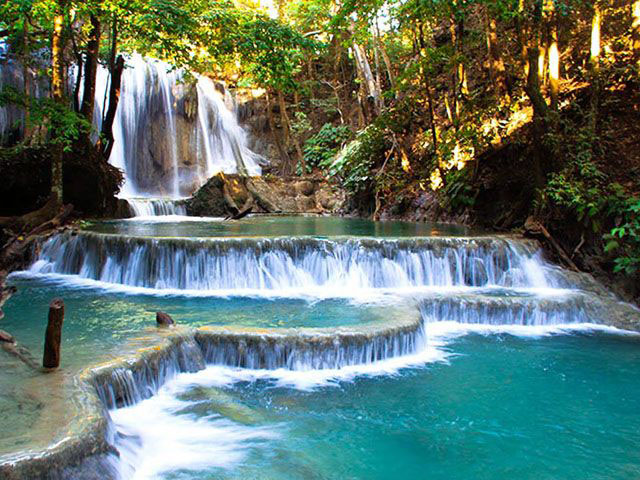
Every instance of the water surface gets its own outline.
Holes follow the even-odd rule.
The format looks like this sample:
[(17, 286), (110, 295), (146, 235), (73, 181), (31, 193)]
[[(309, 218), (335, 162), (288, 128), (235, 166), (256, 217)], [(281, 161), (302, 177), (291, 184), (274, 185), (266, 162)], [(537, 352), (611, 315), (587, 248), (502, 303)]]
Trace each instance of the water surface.
[[(278, 382), (258, 372), (254, 381), (244, 372), (213, 368), (167, 387), (158, 397), (115, 413), (116, 422), (129, 433), (141, 433), (144, 447), (129, 456), (139, 468), (135, 478), (198, 479), (294, 478), (317, 479), (379, 479), (400, 478), (461, 479), (631, 479), (640, 477), (640, 416), (636, 413), (640, 395), (640, 342), (639, 338), (588, 332), (569, 335), (519, 337), (504, 333), (489, 336), (472, 334), (451, 340), (444, 348), (449, 356), (420, 368), (407, 368), (394, 375), (364, 376), (308, 391), (278, 386)], [(158, 459), (157, 445), (144, 433), (150, 422), (164, 421), (173, 440), (163, 443), (172, 450), (171, 459)], [(211, 452), (224, 442), (239, 454), (219, 459), (183, 429), (191, 429), (211, 444)], [(181, 463), (182, 450), (193, 462), (188, 467)], [(145, 416), (129, 422), (144, 409)]]
[(324, 236), (328, 237), (343, 236), (371, 237), (454, 236), (470, 234), (467, 228), (456, 225), (394, 221), (372, 221), (367, 219), (311, 216), (279, 216), (257, 215), (233, 221), (224, 221), (212, 218), (162, 217), (93, 223), (86, 226), (88, 230), (104, 233), (137, 236), (172, 237), (268, 237), (291, 236)]

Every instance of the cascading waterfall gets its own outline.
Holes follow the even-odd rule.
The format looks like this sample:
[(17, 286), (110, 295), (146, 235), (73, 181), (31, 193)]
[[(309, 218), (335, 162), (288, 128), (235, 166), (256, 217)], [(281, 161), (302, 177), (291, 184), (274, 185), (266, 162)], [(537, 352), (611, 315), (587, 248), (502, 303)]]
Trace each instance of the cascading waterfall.
[[(193, 82), (185, 80), (184, 72), (164, 62), (134, 54), (129, 57), (123, 73), (120, 97), (113, 126), (114, 143), (109, 162), (124, 171), (125, 181), (120, 195), (129, 202), (134, 216), (165, 215), (184, 215), (184, 209), (170, 207), (171, 202), (189, 196), (217, 172), (259, 175), (264, 158), (249, 150), (247, 134), (238, 122), (230, 93), (221, 85), (202, 75)], [(107, 106), (110, 75), (106, 68), (100, 64), (97, 71), (95, 105), (93, 121), (95, 127), (94, 142), (100, 129), (104, 112)], [(6, 140), (9, 135), (20, 137), (25, 114), (20, 108), (9, 105), (0, 107), (0, 140)], [(23, 71), (19, 62), (11, 61), (0, 68), (0, 87), (8, 85), (21, 90), (23, 86)], [(33, 78), (31, 84), (32, 96), (41, 97), (48, 90), (41, 80)], [(141, 204), (141, 198), (156, 199), (157, 203), (147, 208)], [(77, 72), (74, 66), (69, 73), (70, 82), (74, 83)]]
[[(114, 124), (114, 147), (109, 162), (125, 171), (125, 184), (122, 191), (123, 198), (160, 197), (173, 200), (189, 195), (216, 172), (233, 173), (244, 171), (252, 175), (259, 175), (261, 157), (248, 150), (246, 133), (238, 123), (234, 113), (228, 107), (213, 81), (206, 77), (199, 77), (194, 85), (185, 81), (183, 72), (163, 62), (132, 55), (123, 73), (121, 94)], [(107, 69), (99, 68), (96, 92), (96, 124), (101, 116), (109, 80)], [(166, 209), (146, 209), (143, 213), (165, 214)], [(132, 205), (133, 210), (137, 214), (139, 205)]]
[(543, 288), (563, 281), (541, 262), (531, 244), (504, 239), (484, 238), (453, 238), (439, 237), (401, 240), (286, 238), (262, 239), (167, 239), (139, 238), (83, 232), (78, 234), (64, 233), (52, 237), (45, 242), (36, 261), (30, 269), (30, 274), (54, 274), (71, 275), (75, 278), (101, 282), (114, 286), (138, 287), (163, 291), (209, 293), (249, 290), (277, 293), (282, 290), (323, 291), (328, 295), (350, 295), (353, 290), (391, 288), (489, 286)]
[[(496, 237), (421, 237), (417, 238), (297, 237), (252, 238), (248, 237), (175, 238), (163, 236), (135, 237), (86, 231), (62, 231), (42, 241), (30, 269), (15, 275), (68, 283), (79, 283), (101, 288), (166, 295), (230, 296), (257, 295), (310, 298), (348, 297), (355, 307), (361, 303), (369, 307), (394, 305), (388, 314), (368, 322), (328, 328), (246, 327), (232, 323), (176, 330), (170, 343), (141, 350), (139, 357), (94, 370), (91, 381), (110, 414), (116, 434), (108, 441), (120, 454), (108, 457), (106, 469), (115, 478), (152, 478), (175, 470), (232, 466), (243, 459), (232, 454), (279, 435), (276, 431), (253, 425), (241, 425), (217, 416), (201, 419), (178, 414), (196, 406), (180, 396), (194, 389), (256, 381), (307, 390), (364, 375), (395, 373), (407, 367), (448, 359), (451, 339), (463, 332), (506, 332), (537, 335), (571, 328), (584, 329), (610, 317), (618, 302), (580, 289), (592, 287), (544, 261), (534, 241)], [(169, 448), (181, 453), (162, 462), (157, 461), (158, 451)], [(172, 208), (152, 199), (140, 199), (148, 209)], [(220, 459), (211, 453), (212, 447), (222, 452)], [(180, 460), (189, 451), (188, 462)]]
[(453, 322), (465, 325), (480, 325), (503, 326), (517, 325), (522, 326), (544, 326), (578, 324), (585, 324), (597, 317), (599, 305), (585, 295), (580, 293), (566, 294), (560, 297), (538, 298), (534, 296), (492, 295), (485, 292), (474, 294), (439, 295), (428, 297), (420, 301), (419, 308), (423, 321), (428, 325), (435, 322)]
[(159, 198), (134, 198), (132, 197), (127, 199), (130, 208), (135, 217), (171, 216), (184, 216), (187, 214), (185, 206), (181, 204), (179, 200)]
[(228, 91), (224, 91), (224, 99), (216, 88), (213, 81), (206, 77), (198, 77), (197, 88), (199, 102), (198, 113), (198, 124), (201, 132), (213, 132), (209, 135), (204, 135), (204, 145), (206, 164), (205, 179), (220, 171), (227, 173), (233, 173), (238, 172), (253, 175), (259, 175), (261, 158), (248, 148), (247, 135), (243, 128), (238, 124), (232, 109), (228, 104), (230, 100)]

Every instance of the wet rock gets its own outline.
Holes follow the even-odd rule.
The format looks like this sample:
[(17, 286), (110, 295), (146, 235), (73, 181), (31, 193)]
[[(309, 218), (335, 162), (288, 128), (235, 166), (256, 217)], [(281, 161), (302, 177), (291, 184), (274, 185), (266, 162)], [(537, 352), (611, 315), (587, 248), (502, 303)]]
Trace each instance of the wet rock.
[(224, 185), (224, 181), (221, 175), (216, 175), (208, 180), (191, 198), (186, 201), (186, 207), (188, 215), (199, 216), (223, 217), (228, 214), (227, 209), (222, 190)]
[(124, 199), (116, 199), (114, 214), (114, 218), (130, 218), (134, 216), (131, 208), (128, 202)]
[(278, 212), (282, 210), (282, 206), (280, 205), (279, 200), (274, 191), (265, 181), (262, 177), (252, 177), (250, 181), (249, 185), (258, 205), (264, 210), (268, 212)]
[(156, 313), (156, 321), (159, 326), (168, 326), (173, 325), (176, 323), (175, 322), (170, 315), (164, 312), (160, 311)]

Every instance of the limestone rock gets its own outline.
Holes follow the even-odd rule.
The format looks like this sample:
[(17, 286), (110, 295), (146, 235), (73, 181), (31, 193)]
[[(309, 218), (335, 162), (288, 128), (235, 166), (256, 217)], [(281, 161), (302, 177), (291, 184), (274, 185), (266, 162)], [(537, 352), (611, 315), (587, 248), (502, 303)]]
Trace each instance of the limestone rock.
[(191, 198), (186, 201), (186, 207), (188, 215), (199, 216), (223, 217), (228, 214), (227, 209), (222, 190), (224, 184), (224, 180), (220, 175), (216, 175), (208, 180)]

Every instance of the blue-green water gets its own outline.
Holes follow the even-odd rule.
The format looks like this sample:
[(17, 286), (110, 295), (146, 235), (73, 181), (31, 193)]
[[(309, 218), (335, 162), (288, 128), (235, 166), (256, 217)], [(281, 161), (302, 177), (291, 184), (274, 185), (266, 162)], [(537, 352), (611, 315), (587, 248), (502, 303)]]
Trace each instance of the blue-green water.
[(144, 220), (101, 222), (86, 225), (86, 229), (102, 233), (137, 236), (180, 237), (268, 237), (291, 236), (325, 236), (330, 237), (341, 236), (394, 237), (460, 235), (469, 234), (469, 229), (456, 225), (394, 221), (375, 222), (367, 219), (311, 216), (252, 216), (236, 221), (215, 221), (211, 219), (189, 220), (185, 217), (181, 222), (168, 217), (149, 218)]
[[(386, 479), (390, 478), (469, 479), (522, 478), (527, 479), (640, 478), (640, 414), (640, 337), (592, 326), (609, 321), (636, 329), (638, 313), (603, 295), (600, 302), (590, 281), (565, 274), (545, 261), (532, 243), (514, 239), (433, 239), (427, 237), (468, 235), (466, 229), (437, 225), (311, 217), (261, 217), (236, 222), (155, 220), (108, 222), (85, 227), (108, 235), (64, 233), (47, 241), (32, 269), (12, 278), (19, 290), (6, 306), (2, 325), (40, 362), (48, 305), (53, 297), (63, 297), (66, 309), (60, 371), (43, 376), (0, 351), (0, 454), (47, 447), (77, 417), (75, 379), (79, 370), (158, 343), (162, 330), (155, 327), (155, 313), (163, 310), (184, 326), (230, 326), (251, 331), (226, 342), (205, 344), (226, 355), (206, 355), (213, 364), (198, 372), (177, 374), (152, 397), (129, 407), (110, 410), (119, 456), (113, 459), (122, 479)], [(424, 237), (399, 241), (287, 239), (182, 242), (181, 237), (272, 237), (276, 236), (365, 237)], [(295, 338), (262, 329), (321, 327), (327, 330)], [(245, 363), (225, 360), (255, 353), (257, 370), (233, 367)], [(421, 312), (426, 323), (397, 323)], [(324, 335), (340, 326), (357, 336)], [(395, 331), (371, 330), (368, 326), (399, 326)], [(334, 362), (314, 362), (324, 354)], [(155, 237), (130, 240), (126, 235)]]
[[(150, 346), (157, 342), (158, 329), (155, 325), (156, 311), (164, 311), (170, 314), (178, 324), (193, 327), (208, 325), (221, 325), (252, 328), (351, 327), (385, 321), (397, 314), (397, 307), (371, 304), (357, 304), (344, 299), (310, 302), (298, 299), (255, 299), (247, 297), (167, 297), (119, 294), (86, 288), (72, 287), (59, 282), (45, 282), (34, 280), (14, 280), (13, 284), (18, 287), (18, 291), (4, 307), (5, 316), (0, 327), (13, 335), (37, 365), (41, 363), (49, 303), (53, 298), (62, 297), (65, 303), (65, 316), (62, 338), (62, 361), (60, 370), (53, 376), (44, 377), (0, 349), (0, 432), (0, 455), (25, 446), (46, 446), (74, 415), (74, 409), (66, 407), (54, 422), (43, 426), (41, 420), (49, 415), (44, 407), (52, 396), (62, 403), (73, 405), (72, 396), (78, 394), (73, 388), (73, 377), (83, 369), (120, 356), (133, 341), (139, 346)], [(55, 391), (47, 392), (53, 383)]]
[[(178, 439), (180, 428), (201, 422), (217, 429), (217, 435), (244, 454), (236, 461), (208, 468), (171, 468), (171, 461), (180, 465), (180, 450), (174, 451), (174, 458), (158, 470), (157, 451), (145, 452), (151, 457), (140, 460), (139, 478), (196, 479), (293, 479), (385, 479), (396, 478), (453, 479), (634, 479), (640, 477), (640, 414), (640, 338), (601, 333), (580, 333), (536, 338), (521, 338), (506, 334), (485, 336), (472, 334), (452, 340), (444, 349), (451, 355), (446, 360), (403, 370), (398, 374), (364, 377), (309, 391), (274, 386), (273, 380), (243, 381), (241, 372), (234, 384), (232, 372), (204, 372), (173, 388), (174, 403), (168, 402), (166, 394), (123, 412), (125, 418), (143, 409), (171, 412), (171, 419), (183, 418), (185, 425), (169, 424)], [(193, 464), (198, 465), (199, 440), (194, 436), (189, 450), (194, 454)]]

